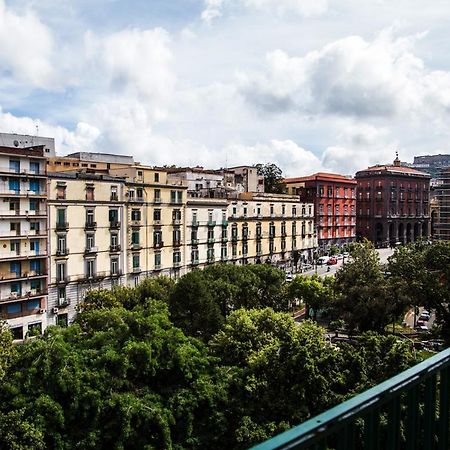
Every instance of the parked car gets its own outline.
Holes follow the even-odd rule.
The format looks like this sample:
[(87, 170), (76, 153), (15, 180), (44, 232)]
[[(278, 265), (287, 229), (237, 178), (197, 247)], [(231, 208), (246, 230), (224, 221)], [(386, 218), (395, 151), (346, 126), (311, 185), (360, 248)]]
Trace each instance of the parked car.
[(333, 257), (329, 258), (329, 259), (326, 264), (330, 266), (331, 265), (333, 265), (337, 264), (338, 260), (336, 259), (338, 258)]
[(331, 258), (328, 256), (322, 256), (317, 259), (317, 264), (320, 265), (327, 264), (329, 259)]
[(344, 259), (344, 255), (343, 254), (339, 254), (334, 257), (339, 261)]
[(419, 317), (419, 319), (425, 321), (429, 321), (430, 319), (430, 314), (427, 312), (422, 312)]
[(291, 282), (293, 280), (293, 276), (292, 273), (288, 272), (287, 274), (286, 272), (285, 281), (287, 282)]
[(420, 326), (416, 326), (416, 330), (422, 332), (428, 332), (428, 327), (425, 325), (418, 325)]

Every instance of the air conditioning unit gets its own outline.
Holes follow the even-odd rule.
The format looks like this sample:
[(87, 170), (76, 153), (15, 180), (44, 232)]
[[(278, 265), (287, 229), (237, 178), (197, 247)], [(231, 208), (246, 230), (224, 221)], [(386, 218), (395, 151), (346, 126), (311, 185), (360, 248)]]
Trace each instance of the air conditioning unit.
[(45, 309), (39, 309), (39, 314), (44, 314), (45, 313)]
[(16, 292), (11, 292), (10, 295), (10, 299), (17, 299), (18, 297), (18, 293)]
[(56, 313), (57, 315), (59, 311), (58, 307), (53, 307), (52, 309), (52, 313), (56, 315)]

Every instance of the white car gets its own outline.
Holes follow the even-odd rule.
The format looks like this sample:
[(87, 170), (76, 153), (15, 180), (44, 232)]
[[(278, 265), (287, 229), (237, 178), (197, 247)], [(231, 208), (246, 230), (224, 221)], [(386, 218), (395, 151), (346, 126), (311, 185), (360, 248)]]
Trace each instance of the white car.
[(317, 264), (320, 265), (327, 264), (330, 258), (329, 256), (323, 256), (319, 258), (318, 257)]

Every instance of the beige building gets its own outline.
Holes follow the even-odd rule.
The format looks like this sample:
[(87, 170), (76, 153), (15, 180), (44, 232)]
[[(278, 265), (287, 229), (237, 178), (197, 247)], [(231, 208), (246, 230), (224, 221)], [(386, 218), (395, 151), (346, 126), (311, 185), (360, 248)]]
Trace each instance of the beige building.
[(228, 227), (229, 201), (225, 199), (205, 198), (188, 198), (187, 203), (186, 219), (187, 231), (188, 257), (187, 264), (189, 268), (200, 267), (217, 262), (228, 262)]
[(237, 200), (231, 202), (229, 218), (229, 258), (233, 263), (242, 264), (269, 262), (279, 267), (296, 271), (301, 268), (302, 264), (312, 261), (314, 250), (317, 246), (317, 238), (314, 225), (314, 209), (311, 203), (301, 203), (298, 196), (279, 194), (249, 193), (242, 193)]
[(47, 313), (47, 324), (68, 324), (76, 314), (77, 306), (89, 289), (110, 288), (115, 284), (123, 284), (128, 270), (126, 258), (127, 254), (127, 224), (125, 200), (125, 180), (120, 178), (79, 172), (48, 173), (49, 185), (48, 199), (50, 228), (49, 232), (49, 291)]
[(18, 142), (17, 146), (9, 147), (0, 147), (0, 246), (0, 319), (7, 321), (15, 339), (22, 339), (28, 335), (40, 334), (46, 326), (47, 276), (47, 191), (45, 154), (52, 151), (44, 145), (24, 148)]

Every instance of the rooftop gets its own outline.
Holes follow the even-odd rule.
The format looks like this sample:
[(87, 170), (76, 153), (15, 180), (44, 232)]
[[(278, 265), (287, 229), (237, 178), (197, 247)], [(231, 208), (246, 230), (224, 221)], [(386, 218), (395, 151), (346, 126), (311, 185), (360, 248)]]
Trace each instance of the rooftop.
[(351, 183), (357, 183), (354, 179), (350, 177), (345, 175), (332, 173), (323, 172), (319, 172), (312, 175), (303, 177), (285, 178), (284, 181), (285, 184), (312, 181), (339, 181)]

